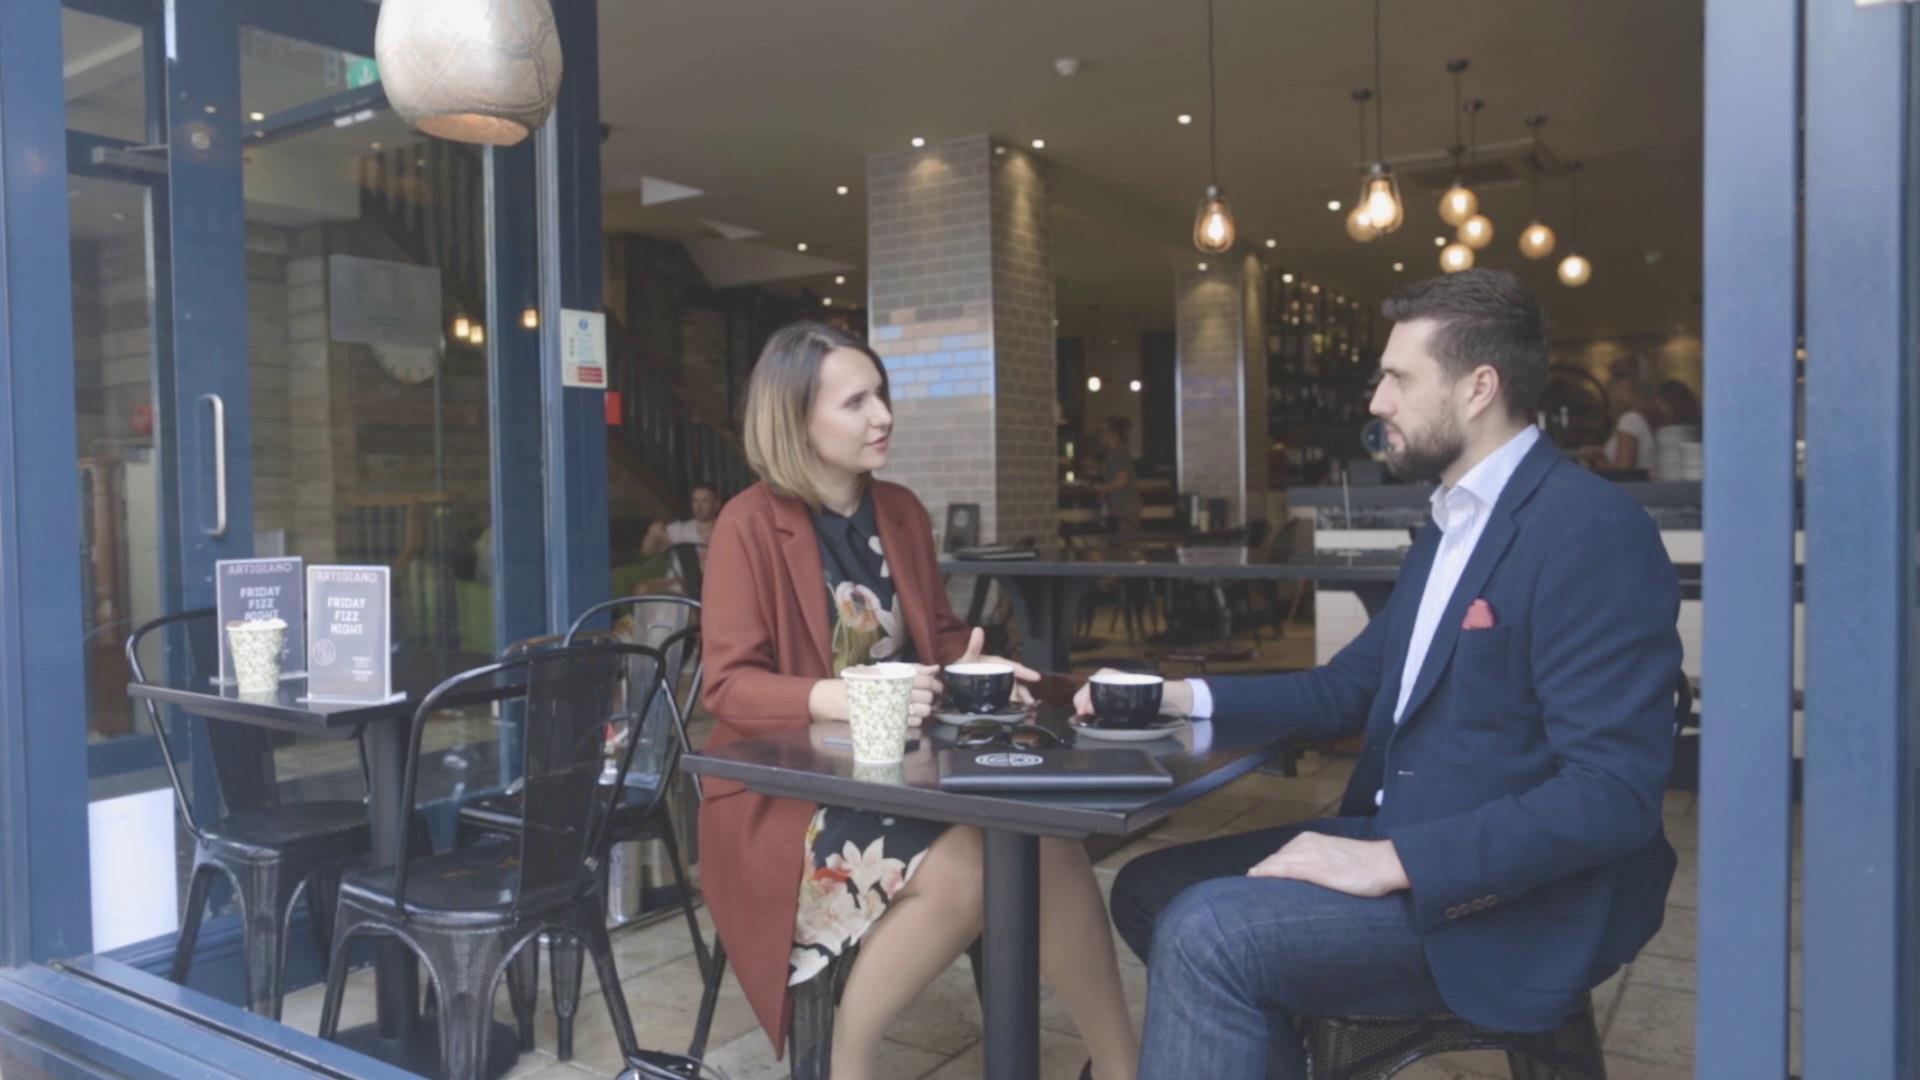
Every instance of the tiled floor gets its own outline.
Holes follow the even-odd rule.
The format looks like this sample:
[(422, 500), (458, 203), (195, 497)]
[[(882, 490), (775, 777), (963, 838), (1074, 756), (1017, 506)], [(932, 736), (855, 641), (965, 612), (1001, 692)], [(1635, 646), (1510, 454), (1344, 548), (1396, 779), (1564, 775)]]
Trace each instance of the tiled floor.
[[(1594, 991), (1611, 1080), (1675, 1080), (1692, 1076), (1695, 970), (1696, 815), (1694, 795), (1674, 792), (1666, 798), (1666, 829), (1681, 859), (1662, 930), (1634, 964)], [(1095, 869), (1105, 890), (1128, 859), (1171, 843), (1270, 826), (1329, 812), (1341, 793), (1351, 763), (1309, 754), (1296, 779), (1256, 772), (1185, 808), (1142, 839), (1102, 860)], [(670, 921), (615, 936), (616, 961), (641, 1044), (651, 1048), (685, 1049), (701, 990), (684, 922)], [(969, 970), (962, 959), (912, 1004), (890, 1034), (881, 1059), (882, 1076), (960, 1080), (981, 1075), (980, 1017)], [(553, 1020), (545, 985), (542, 990), (538, 1049), (524, 1056), (510, 1075), (514, 1078), (612, 1077), (619, 1066), (610, 1023), (589, 971), (571, 1064), (553, 1059)], [(766, 1080), (786, 1076), (730, 975), (712, 1031), (708, 1058), (735, 1080)], [(1085, 1054), (1062, 1007), (1043, 991), (1042, 1076), (1067, 1080), (1076, 1078)], [(1503, 1055), (1480, 1053), (1430, 1058), (1399, 1074), (1407, 1080), (1477, 1080), (1508, 1075)], [(1143, 1014), (1147, 972), (1123, 946), (1118, 946), (1125, 989), (1137, 1023)], [(316, 986), (289, 996), (285, 1022), (306, 1031), (315, 1030), (321, 994)], [(1296, 628), (1280, 642), (1269, 640), (1261, 658), (1266, 664), (1311, 652), (1311, 631)], [(347, 1023), (371, 1017), (371, 973), (358, 972), (347, 997)], [(1794, 1069), (1798, 1070), (1798, 1012), (1794, 1012)], [(509, 1020), (503, 993), (498, 1002), (498, 1016)]]

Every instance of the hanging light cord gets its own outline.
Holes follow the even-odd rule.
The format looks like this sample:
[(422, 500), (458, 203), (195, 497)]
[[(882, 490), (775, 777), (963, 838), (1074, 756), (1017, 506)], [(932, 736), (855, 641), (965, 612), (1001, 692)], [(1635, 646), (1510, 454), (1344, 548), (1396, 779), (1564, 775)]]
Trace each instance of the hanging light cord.
[(1376, 160), (1384, 161), (1383, 139), (1384, 127), (1384, 88), (1381, 79), (1381, 0), (1374, 0), (1374, 93), (1376, 109)]
[(1213, 0), (1207, 0), (1207, 43), (1209, 92), (1210, 185), (1217, 187), (1217, 93), (1215, 69), (1214, 10)]
[(1357, 161), (1361, 162), (1364, 172), (1365, 150), (1365, 107), (1367, 97), (1372, 96), (1357, 90), (1353, 93), (1357, 107), (1357, 137), (1358, 152)]
[(1449, 149), (1456, 175), (1459, 171), (1461, 148), (1461, 129), (1460, 114), (1462, 110), (1461, 103), (1461, 70), (1453, 70), (1453, 132), (1454, 136), (1453, 143)]
[(1468, 175), (1469, 181), (1477, 176), (1477, 124), (1478, 100), (1469, 104), (1468, 114)]
[(1571, 197), (1571, 204), (1569, 250), (1577, 249), (1578, 237), (1578, 172), (1580, 167), (1577, 163), (1571, 167), (1570, 177)]

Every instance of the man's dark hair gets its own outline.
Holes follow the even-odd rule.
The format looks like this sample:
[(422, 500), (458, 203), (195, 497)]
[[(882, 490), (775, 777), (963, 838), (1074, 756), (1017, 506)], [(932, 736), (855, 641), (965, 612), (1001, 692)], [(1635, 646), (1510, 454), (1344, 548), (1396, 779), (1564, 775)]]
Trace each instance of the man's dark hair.
[(1449, 378), (1460, 379), (1482, 364), (1492, 366), (1499, 374), (1509, 417), (1524, 421), (1532, 416), (1547, 382), (1550, 357), (1550, 323), (1535, 294), (1509, 272), (1489, 269), (1473, 269), (1421, 280), (1394, 293), (1382, 304), (1383, 314), (1395, 323), (1432, 318), (1438, 325), (1431, 339), (1431, 350)]
[(720, 493), (717, 485), (709, 480), (701, 479), (695, 481), (689, 488), (689, 495), (704, 489), (712, 494), (717, 498)]

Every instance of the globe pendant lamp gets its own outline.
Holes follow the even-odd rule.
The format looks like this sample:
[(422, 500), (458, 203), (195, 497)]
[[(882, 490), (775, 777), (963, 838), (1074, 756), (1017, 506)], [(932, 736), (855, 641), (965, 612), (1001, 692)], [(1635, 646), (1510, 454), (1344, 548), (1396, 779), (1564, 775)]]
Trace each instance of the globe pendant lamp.
[(1478, 212), (1477, 195), (1463, 181), (1460, 170), (1460, 157), (1463, 147), (1461, 143), (1460, 118), (1461, 113), (1460, 76), (1470, 66), (1467, 59), (1455, 59), (1448, 62), (1446, 68), (1453, 77), (1454, 88), (1453, 103), (1454, 142), (1448, 149), (1454, 165), (1454, 175), (1451, 185), (1441, 198), (1439, 206), (1439, 217), (1448, 225), (1458, 226)]
[(1395, 177), (1385, 160), (1383, 145), (1383, 91), (1380, 78), (1381, 56), (1381, 25), (1380, 0), (1374, 0), (1374, 47), (1375, 159), (1367, 171), (1357, 205), (1363, 209), (1369, 225), (1380, 234), (1395, 232), (1404, 221), (1404, 207)]
[(1583, 286), (1591, 279), (1592, 264), (1577, 252), (1578, 224), (1577, 180), (1579, 166), (1570, 166), (1571, 208), (1569, 228), (1569, 253), (1560, 263), (1557, 271), (1559, 279), (1566, 286), (1576, 288)]
[(1456, 241), (1445, 246), (1440, 252), (1439, 263), (1442, 270), (1451, 273), (1472, 268), (1475, 261), (1474, 250), (1466, 244)]
[(1544, 116), (1529, 116), (1525, 122), (1533, 132), (1530, 156), (1533, 211), (1531, 223), (1521, 232), (1518, 247), (1525, 258), (1536, 260), (1544, 258), (1552, 253), (1556, 244), (1556, 237), (1552, 230), (1540, 220), (1539, 206), (1540, 162), (1538, 143), (1538, 129), (1545, 121)]
[(1217, 96), (1215, 62), (1213, 0), (1207, 0), (1207, 55), (1209, 90), (1209, 127), (1210, 181), (1196, 212), (1193, 239), (1196, 249), (1205, 254), (1219, 254), (1229, 251), (1234, 245), (1237, 233), (1230, 205), (1217, 179)]
[(407, 122), (428, 135), (456, 141), (492, 145), (511, 145), (521, 141), (548, 118), (558, 94), (564, 68), (561, 49), (549, 0), (383, 0), (378, 16), (375, 49), (381, 83), (393, 108)]
[[(1346, 216), (1345, 224), (1348, 235), (1356, 242), (1367, 243), (1381, 236), (1380, 230), (1373, 226), (1365, 197), (1354, 203)], [(1355, 161), (1363, 160), (1366, 156), (1365, 121), (1366, 103), (1372, 98), (1372, 91), (1367, 88), (1357, 88), (1350, 93), (1357, 106), (1359, 152)]]
[[(1482, 249), (1492, 242), (1494, 231), (1492, 222), (1486, 215), (1478, 213), (1477, 200), (1475, 210), (1458, 223), (1455, 240), (1474, 250)], [(1465, 103), (1463, 107), (1469, 118), (1468, 143), (1469, 169), (1470, 173), (1477, 171), (1477, 114), (1486, 104), (1478, 98)]]

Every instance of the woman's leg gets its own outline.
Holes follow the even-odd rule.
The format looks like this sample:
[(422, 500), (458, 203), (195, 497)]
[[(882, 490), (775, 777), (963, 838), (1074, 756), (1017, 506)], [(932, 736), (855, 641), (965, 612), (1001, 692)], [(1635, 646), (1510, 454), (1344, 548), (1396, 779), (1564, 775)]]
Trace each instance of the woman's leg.
[(1089, 1051), (1097, 1080), (1134, 1080), (1139, 1047), (1122, 990), (1107, 913), (1082, 843), (1076, 841), (1041, 839), (1040, 963), (1043, 979), (1060, 996)]
[(881, 1036), (911, 1000), (954, 961), (981, 933), (983, 916), (982, 867), (983, 841), (978, 829), (956, 825), (937, 837), (911, 878), (863, 938), (835, 1016), (832, 1043), (832, 1072), (835, 1080), (870, 1080)]

